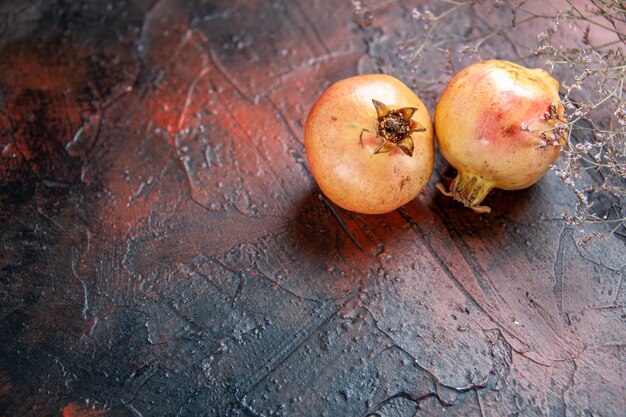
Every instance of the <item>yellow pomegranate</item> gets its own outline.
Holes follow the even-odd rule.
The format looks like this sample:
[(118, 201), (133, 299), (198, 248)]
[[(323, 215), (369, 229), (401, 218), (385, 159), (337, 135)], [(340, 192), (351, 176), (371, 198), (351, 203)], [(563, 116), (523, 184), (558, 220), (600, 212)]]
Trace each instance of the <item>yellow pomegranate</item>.
[(526, 188), (537, 182), (558, 157), (562, 146), (567, 140), (567, 135), (562, 127), (566, 124), (563, 106), (558, 95), (559, 83), (544, 69), (529, 69), (504, 60), (487, 60), (467, 67), (457, 74), (446, 87), (437, 105), (435, 115), (435, 133), (440, 150), (447, 161), (459, 172), (446, 191), (442, 184), (437, 184), (438, 190), (478, 212), (489, 212), (491, 208), (479, 205), (492, 188), (514, 190)]
[(394, 210), (414, 199), (428, 182), (434, 166), (434, 143), (431, 116), (419, 97), (397, 78), (381, 74), (369, 74), (351, 77), (337, 82), (325, 91), (310, 110), (304, 129), (306, 155), (312, 173), (322, 192), (338, 206), (351, 211), (368, 214), (383, 214)]

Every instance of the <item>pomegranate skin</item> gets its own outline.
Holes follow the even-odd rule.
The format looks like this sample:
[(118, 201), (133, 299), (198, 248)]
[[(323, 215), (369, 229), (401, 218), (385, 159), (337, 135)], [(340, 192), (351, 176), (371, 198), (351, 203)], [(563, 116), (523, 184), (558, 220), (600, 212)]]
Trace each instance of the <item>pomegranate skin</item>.
[(460, 172), (446, 193), (476, 211), (489, 211), (488, 207), (479, 205), (492, 188), (511, 190), (526, 188), (538, 181), (560, 154), (561, 146), (568, 140), (565, 134), (554, 136), (554, 129), (557, 124), (565, 125), (565, 113), (558, 94), (559, 83), (544, 69), (529, 69), (507, 61), (497, 60), (488, 60), (467, 67), (457, 74), (446, 87), (440, 98), (435, 111), (435, 130), (438, 144), (444, 158)]
[[(380, 74), (367, 74), (352, 77), (339, 81), (328, 88), (314, 104), (307, 117), (304, 132), (306, 155), (312, 174), (321, 190), (332, 202), (345, 209), (363, 214), (382, 214), (392, 211), (413, 200), (423, 188), (431, 177), (434, 165), (434, 132), (430, 114), (418, 96), (399, 80), (391, 76)], [(414, 145), (412, 156), (407, 155), (395, 144), (387, 153), (375, 153), (382, 140), (377, 134), (377, 110), (372, 100), (380, 101), (391, 109), (414, 108), (411, 119), (424, 129), (410, 134)]]

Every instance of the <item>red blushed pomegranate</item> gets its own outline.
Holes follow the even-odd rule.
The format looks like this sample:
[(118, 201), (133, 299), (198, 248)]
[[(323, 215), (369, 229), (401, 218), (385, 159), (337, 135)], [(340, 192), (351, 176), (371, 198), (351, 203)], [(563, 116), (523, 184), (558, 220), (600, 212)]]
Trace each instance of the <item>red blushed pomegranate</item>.
[(304, 129), (306, 154), (311, 171), (322, 192), (334, 203), (347, 210), (368, 214), (379, 214), (392, 211), (414, 199), (426, 184), (432, 173), (434, 162), (434, 150), (433, 129), (430, 115), (421, 100), (405, 85), (394, 77), (379, 74), (355, 76), (335, 83), (322, 94), (310, 111)]
[(544, 69), (528, 69), (510, 62), (499, 60), (488, 60), (467, 67), (455, 76), (446, 87), (437, 105), (435, 115), (435, 129), (438, 145), (444, 157), (459, 172), (447, 191), (441, 184), (436, 185), (442, 192), (478, 212), (490, 212), (489, 207), (479, 205), (492, 188), (514, 190), (526, 188), (537, 182), (558, 157), (562, 146), (567, 140), (567, 135), (562, 128), (566, 124), (563, 106), (558, 95), (559, 83)]

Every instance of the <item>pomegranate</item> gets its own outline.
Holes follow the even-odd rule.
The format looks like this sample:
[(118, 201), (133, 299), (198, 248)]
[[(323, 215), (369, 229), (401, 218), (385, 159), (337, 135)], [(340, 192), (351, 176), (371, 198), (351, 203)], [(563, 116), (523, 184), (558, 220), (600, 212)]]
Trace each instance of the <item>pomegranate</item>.
[(409, 88), (396, 78), (380, 74), (354, 76), (335, 83), (324, 92), (310, 110), (305, 126), (305, 149), (311, 171), (322, 192), (334, 203), (347, 210), (368, 214), (380, 214), (394, 210), (414, 199), (429, 180), (434, 166), (434, 150), (433, 129), (430, 114), (421, 101)]
[(559, 156), (561, 148), (567, 141), (567, 134), (563, 128), (566, 124), (564, 110), (559, 97), (559, 83), (544, 69), (529, 69), (504, 60), (487, 60), (467, 67), (457, 74), (446, 87), (437, 105), (435, 115), (435, 130), (438, 144), (444, 158), (459, 172), (447, 191), (441, 183), (436, 185), (440, 191), (478, 212), (490, 212), (490, 207), (480, 205), (492, 188), (514, 190), (526, 188), (537, 182)]

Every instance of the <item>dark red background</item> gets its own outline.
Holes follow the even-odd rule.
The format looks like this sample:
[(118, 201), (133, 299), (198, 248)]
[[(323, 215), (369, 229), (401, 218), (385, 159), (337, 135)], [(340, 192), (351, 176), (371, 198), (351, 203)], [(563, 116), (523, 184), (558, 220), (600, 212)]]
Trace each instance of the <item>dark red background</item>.
[[(0, 416), (182, 415), (237, 416), (302, 415), (348, 416), (477, 415), (622, 416), (626, 408), (624, 303), (626, 295), (622, 281), (626, 256), (620, 235), (582, 247), (578, 230), (564, 223), (561, 213), (574, 207), (576, 199), (551, 172), (529, 190), (493, 193), (486, 201), (494, 210), (491, 215), (475, 215), (435, 191), (434, 183), (451, 179), (452, 173), (440, 159), (430, 184), (416, 200), (387, 216), (356, 215), (338, 208), (321, 196), (307, 168), (301, 129), (309, 107), (327, 86), (342, 78), (364, 72), (389, 72), (415, 87), (432, 111), (442, 87), (442, 68), (425, 66), (415, 73), (394, 54), (394, 43), (415, 28), (410, 2), (378, 2), (371, 25), (354, 16), (351, 2), (223, 1), (32, 2), (28, 6), (14, 0), (0, 6)], [(462, 20), (444, 30), (461, 32), (469, 22)]]

